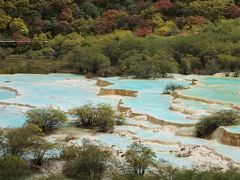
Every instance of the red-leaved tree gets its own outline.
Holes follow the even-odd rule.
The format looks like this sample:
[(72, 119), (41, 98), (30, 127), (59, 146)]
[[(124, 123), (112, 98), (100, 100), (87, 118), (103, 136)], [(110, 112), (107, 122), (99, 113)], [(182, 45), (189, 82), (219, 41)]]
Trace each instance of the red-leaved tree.
[(129, 15), (124, 11), (120, 10), (116, 10), (112, 9), (114, 10), (109, 10), (104, 13), (98, 18), (96, 20), (95, 24), (94, 29), (97, 34), (111, 33), (112, 32), (117, 28), (119, 19), (123, 18), (124, 17)]
[(172, 7), (173, 5), (170, 0), (161, 0), (158, 2), (154, 3), (154, 7), (158, 9), (168, 9)]
[(228, 17), (232, 18), (236, 18), (240, 17), (240, 7), (236, 6), (238, 5), (232, 4), (227, 8), (227, 11), (226, 12)]

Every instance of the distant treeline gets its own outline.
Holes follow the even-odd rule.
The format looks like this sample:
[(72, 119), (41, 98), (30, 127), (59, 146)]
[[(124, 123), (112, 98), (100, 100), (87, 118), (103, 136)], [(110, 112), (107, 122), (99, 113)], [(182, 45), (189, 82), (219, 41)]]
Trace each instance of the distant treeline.
[[(146, 37), (137, 37), (130, 31), (119, 30), (109, 34), (97, 36), (93, 35), (85, 37), (77, 33), (73, 33), (66, 35), (58, 35), (52, 39), (47, 44), (35, 43), (30, 47), (22, 46), (17, 50), (25, 53), (26, 58), (13, 60), (6, 58), (15, 50), (7, 49), (2, 49), (1, 73), (29, 72), (33, 73), (46, 72), (52, 72), (62, 70), (68, 70), (85, 74), (91, 73), (104, 76), (115, 75), (134, 75), (138, 78), (157, 77), (161, 77), (168, 73), (179, 73), (188, 74), (192, 73), (203, 74), (213, 74), (219, 72), (238, 71), (240, 68), (240, 35), (239, 31), (240, 27), (240, 18), (233, 20), (222, 20), (215, 24), (210, 25), (197, 33), (190, 34), (186, 36), (179, 35), (170, 37), (163, 37), (155, 35), (151, 35)], [(48, 34), (40, 34), (39, 39), (47, 38)]]
[[(94, 74), (103, 76), (116, 75), (134, 75), (138, 78), (161, 77), (168, 73), (179, 73), (188, 74), (192, 73), (203, 74), (212, 74), (219, 72), (239, 71), (240, 67), (240, 14), (239, 1), (227, 0), (177, 0), (173, 1), (167, 0), (128, 0), (124, 1), (88, 0), (44, 0), (40, 1), (30, 0), (11, 0), (7, 1), (0, 1), (0, 39), (28, 40), (30, 39), (34, 42), (30, 45), (21, 45), (15, 49), (7, 48), (0, 48), (0, 73), (22, 73), (72, 72), (86, 74)], [(48, 43), (41, 43), (41, 41), (48, 41)]]
[(14, 37), (15, 33), (19, 33), (26, 37), (33, 37), (41, 33), (49, 32), (53, 37), (59, 34), (65, 35), (74, 32), (80, 33), (82, 35), (102, 34), (111, 33), (118, 29), (126, 30), (130, 30), (138, 36), (145, 36), (151, 34), (164, 35), (166, 36), (184, 33), (191, 31), (196, 31), (200, 28), (205, 26), (210, 23), (223, 19), (236, 18), (240, 16), (239, 0), (123, 0), (39, 0), (0, 0), (0, 35), (3, 37)]

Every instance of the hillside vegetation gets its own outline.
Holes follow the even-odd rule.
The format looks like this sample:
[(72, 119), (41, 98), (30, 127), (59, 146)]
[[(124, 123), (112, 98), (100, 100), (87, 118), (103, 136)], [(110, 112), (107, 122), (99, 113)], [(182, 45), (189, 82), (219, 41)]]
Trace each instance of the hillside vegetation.
[(0, 48), (0, 73), (37, 73), (60, 72), (72, 72), (86, 74), (95, 74), (103, 76), (116, 75), (134, 75), (138, 78), (164, 77), (166, 73), (201, 74), (212, 74), (219, 72), (239, 71), (240, 67), (240, 4), (239, 0), (132, 0), (40, 0), (10, 0), (6, 1), (0, 0), (0, 40), (12, 40), (25, 41), (32, 40), (31, 45), (22, 43), (12, 48), (5, 45)]

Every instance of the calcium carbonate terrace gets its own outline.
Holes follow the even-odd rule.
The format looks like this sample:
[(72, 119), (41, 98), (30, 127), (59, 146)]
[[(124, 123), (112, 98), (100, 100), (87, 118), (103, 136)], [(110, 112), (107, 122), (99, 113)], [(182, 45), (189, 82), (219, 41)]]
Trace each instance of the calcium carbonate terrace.
[[(166, 122), (180, 124), (187, 124), (194, 125), (200, 116), (222, 109), (230, 108), (229, 104), (210, 104), (193, 100), (182, 99), (180, 98), (175, 99), (171, 96), (161, 94), (168, 83), (178, 83), (190, 88), (183, 91), (179, 91), (180, 94), (203, 98), (215, 101), (219, 101), (236, 104), (240, 104), (240, 79), (197, 76), (188, 76), (174, 75), (174, 79), (141, 80), (127, 79), (123, 79), (118, 77), (108, 78), (100, 78), (113, 84), (102, 88), (109, 89), (120, 89), (137, 91), (137, 97), (105, 96), (99, 96), (100, 87), (96, 86), (96, 79), (90, 80), (78, 75), (66, 74), (33, 75), (25, 74), (17, 74), (15, 75), (0, 75), (0, 123), (0, 127), (4, 128), (11, 127), (19, 127), (23, 125), (25, 121), (24, 112), (30, 108), (35, 107), (50, 107), (59, 108), (65, 111), (71, 108), (83, 105), (89, 103), (97, 104), (98, 103), (108, 103), (115, 107), (119, 104), (119, 99), (122, 99), (122, 106), (130, 108), (136, 113), (149, 115)], [(143, 140), (157, 152), (157, 157), (162, 158), (176, 165), (190, 167), (199, 159), (183, 158), (178, 157), (168, 152), (181, 145), (204, 146), (225, 157), (230, 158), (236, 162), (240, 163), (240, 159), (238, 155), (240, 152), (240, 148), (221, 144), (214, 140), (208, 140), (191, 137), (185, 137), (176, 135), (175, 130), (165, 131), (159, 130), (160, 126), (145, 120), (137, 121), (132, 119), (128, 119), (128, 125), (120, 126), (116, 127), (114, 131), (129, 134), (129, 136), (119, 136), (119, 134), (99, 134), (95, 138), (102, 143), (109, 145), (114, 145), (120, 148), (125, 148), (133, 142), (132, 136)], [(193, 114), (187, 114), (177, 111), (170, 110), (170, 107), (192, 110)], [(237, 126), (225, 127), (229, 132), (240, 133), (240, 128)], [(198, 80), (196, 87), (191, 85), (192, 77)], [(7, 87), (10, 89), (4, 88), (1, 87)]]
[(111, 89), (121, 89), (138, 91), (136, 98), (127, 99), (123, 101), (124, 106), (132, 108), (133, 111), (139, 113), (147, 114), (166, 121), (182, 124), (191, 124), (196, 122), (195, 120), (187, 119), (186, 115), (171, 111), (169, 108), (172, 102), (172, 97), (162, 94), (164, 89), (167, 84), (173, 82), (181, 84), (185, 86), (189, 86), (191, 81), (187, 81), (181, 78), (177, 79), (171, 79), (149, 80), (134, 80), (128, 79), (110, 78), (106, 78), (105, 80), (115, 84), (105, 87)]
[(240, 104), (240, 79), (238, 78), (233, 78), (215, 77), (203, 77), (205, 78), (201, 78), (201, 80), (198, 86), (185, 91), (184, 93), (187, 95), (195, 96), (205, 98), (210, 100), (214, 100), (232, 103), (236, 104)]
[(13, 98), (17, 97), (16, 96), (16, 94), (15, 93), (8, 90), (2, 89), (0, 89), (0, 100), (8, 99)]

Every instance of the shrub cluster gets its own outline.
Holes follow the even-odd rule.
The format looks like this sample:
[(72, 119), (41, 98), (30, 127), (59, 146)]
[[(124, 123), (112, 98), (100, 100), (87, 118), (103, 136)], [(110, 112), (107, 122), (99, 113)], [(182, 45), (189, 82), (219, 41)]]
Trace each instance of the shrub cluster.
[(56, 145), (42, 138), (42, 131), (38, 126), (31, 124), (28, 125), (21, 128), (10, 129), (0, 134), (0, 175), (1, 179), (12, 180), (24, 179), (31, 175), (31, 170), (35, 167), (40, 167), (48, 158), (47, 153), (55, 149), (56, 149)]
[[(51, 156), (48, 155), (50, 151), (52, 155), (59, 148), (56, 143), (52, 143), (43, 138), (44, 133), (49, 132), (59, 127), (63, 122), (68, 121), (65, 113), (59, 110), (55, 110), (50, 108), (43, 108), (41, 109), (32, 109), (26, 112), (26, 122), (24, 126), (20, 128), (7, 129), (4, 131), (0, 131), (0, 179), (13, 180), (20, 180), (25, 179), (31, 175), (33, 169), (41, 167)], [(43, 177), (42, 179), (48, 179)]]
[(185, 87), (183, 85), (174, 83), (169, 83), (169, 85), (168, 83), (164, 89), (163, 94), (169, 94), (173, 91), (178, 90), (185, 89)]
[(103, 175), (103, 174), (107, 169), (111, 160), (112, 155), (110, 151), (102, 149), (101, 147), (93, 144), (87, 143), (82, 145), (84, 146), (78, 148), (71, 148), (67, 150), (67, 151), (69, 155), (69, 151), (71, 152), (71, 156), (64, 156), (68, 158), (67, 159), (63, 172), (65, 175), (69, 177), (81, 179), (100, 180)]
[(91, 128), (97, 128), (98, 131), (102, 132), (106, 132), (112, 130), (115, 124), (123, 124), (124, 122), (124, 116), (123, 118), (122, 114), (118, 114), (110, 105), (104, 104), (99, 104), (95, 106), (91, 104), (89, 104), (81, 107), (70, 110), (70, 114), (74, 115), (77, 119), (76, 124), (77, 122), (77, 126), (81, 126)]
[(69, 147), (66, 151), (65, 157), (66, 163), (63, 171), (66, 176), (75, 179), (81, 179), (98, 180), (102, 179), (123, 180), (191, 180), (235, 180), (240, 178), (240, 173), (239, 169), (232, 169), (224, 171), (219, 168), (211, 168), (207, 170), (203, 171), (198, 168), (188, 169), (180, 169), (176, 167), (171, 165), (165, 161), (161, 160), (157, 161), (155, 159), (155, 154), (150, 148), (139, 143), (134, 143), (129, 146), (125, 154), (121, 160), (121, 162), (114, 160), (112, 154), (102, 146), (98, 146), (91, 144), (85, 144), (81, 147)]
[(215, 130), (220, 126), (223, 126), (236, 125), (240, 124), (240, 115), (238, 112), (231, 110), (223, 110), (218, 112), (217, 112), (205, 117), (203, 117), (197, 125), (196, 128), (196, 136), (204, 138), (209, 136)]
[[(82, 146), (70, 146), (60, 149), (64, 152), (61, 160), (65, 161), (62, 174), (45, 175), (42, 177), (31, 177), (31, 175), (39, 171), (32, 171), (32, 167), (41, 166), (43, 161), (47, 159), (46, 152), (52, 151), (54, 146), (48, 142), (44, 141), (41, 136), (41, 129), (36, 126), (31, 124), (31, 125), (21, 128), (12, 129), (4, 132), (0, 131), (0, 146), (1, 150), (0, 159), (0, 175), (1, 179), (12, 180), (36, 179), (43, 180), (54, 180), (71, 178), (72, 179), (82, 179), (97, 180), (104, 179), (123, 180), (127, 179), (136, 180), (165, 180), (169, 179), (174, 180), (183, 180), (187, 179), (198, 180), (235, 180), (240, 178), (240, 174), (239, 169), (231, 169), (226, 171), (216, 168), (205, 171), (201, 171), (197, 168), (193, 169), (179, 169), (163, 161), (156, 162), (156, 155), (150, 148), (139, 143), (134, 143), (128, 147), (125, 153), (122, 156), (121, 162), (113, 157), (112, 151), (105, 147), (100, 145), (96, 145), (87, 140), (83, 141)], [(33, 162), (35, 166), (31, 166)]]
[(51, 131), (60, 127), (62, 124), (63, 123), (67, 121), (67, 118), (66, 113), (63, 112), (63, 111), (50, 108), (44, 108), (40, 109), (32, 109), (26, 112), (26, 124), (34, 124), (38, 126), (44, 133)]

